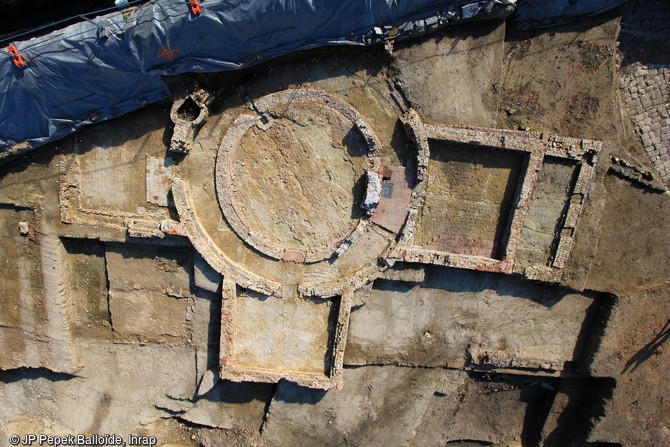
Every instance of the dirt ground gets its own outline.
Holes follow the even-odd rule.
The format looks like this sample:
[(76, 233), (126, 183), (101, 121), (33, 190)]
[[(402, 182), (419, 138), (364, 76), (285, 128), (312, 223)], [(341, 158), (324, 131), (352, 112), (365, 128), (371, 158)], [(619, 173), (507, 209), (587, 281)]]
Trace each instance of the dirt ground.
[(555, 249), (554, 236), (559, 229), (561, 219), (564, 213), (569, 200), (570, 190), (569, 186), (573, 181), (576, 170), (576, 166), (572, 163), (558, 159), (550, 159), (545, 161), (539, 174), (537, 187), (533, 192), (528, 214), (525, 221), (517, 258), (517, 263), (537, 263), (546, 264), (551, 254)]
[[(331, 300), (306, 300), (294, 296), (282, 298), (270, 297), (247, 291), (238, 296), (235, 311), (245, 315), (245, 319), (237, 324), (234, 329), (237, 340), (233, 347), (233, 355), (238, 365), (270, 370), (274, 368), (282, 368), (303, 373), (324, 373), (331, 366), (328, 360), (328, 351), (330, 335), (328, 322), (334, 306)], [(318, 332), (312, 328), (320, 328)]]
[[(666, 345), (670, 332), (670, 201), (668, 193), (650, 186), (634, 174), (655, 170), (621, 100), (620, 78), (635, 63), (670, 64), (666, 49), (650, 57), (655, 40), (620, 32), (620, 23), (636, 10), (631, 6), (568, 25), (523, 33), (510, 22), (475, 23), (441, 29), (425, 36), (367, 48), (329, 48), (300, 53), (237, 72), (189, 75), (182, 78), (220, 94), (188, 155), (167, 153), (172, 129), (167, 102), (91, 127), (0, 166), (0, 446), (14, 433), (155, 435), (160, 446), (399, 445), (466, 447), (652, 447), (670, 444), (670, 405), (665, 372), (670, 365)], [(555, 143), (537, 166), (530, 166), (528, 152), (430, 138), (423, 181), (417, 180), (418, 138), (404, 124), (410, 106), (425, 124), (514, 130), (546, 144), (549, 134), (605, 141), (599, 153), (572, 156), (588, 142)], [(380, 178), (379, 195), (393, 203), (393, 176), (409, 171), (408, 208), (395, 212), (410, 218), (398, 232), (376, 225), (360, 206), (368, 188), (365, 171), (374, 167)], [(321, 92), (360, 113), (361, 122), (312, 100), (258, 110), (256, 106), (271, 94), (300, 90)], [(501, 262), (511, 232), (520, 233), (511, 270), (446, 266), (453, 257), (477, 264)], [(228, 166), (219, 165), (227, 132), (241, 115), (255, 121), (241, 137)], [(290, 382), (300, 373), (333, 379), (329, 391)], [(274, 256), (247, 241), (250, 235), (289, 252), (285, 258)], [(399, 262), (401, 251), (420, 248), (431, 255), (416, 262)], [(220, 378), (223, 360), (245, 371), (233, 381)], [(313, 248), (331, 247), (333, 252), (311, 263), (299, 257)], [(246, 229), (233, 225), (221, 201), (230, 199)], [(185, 214), (174, 184), (187, 183), (190, 214)], [(231, 176), (234, 187), (221, 197), (220, 171)], [(615, 174), (611, 155), (623, 158), (632, 168)], [(527, 177), (534, 181), (529, 197), (521, 197), (521, 185)], [(568, 250), (565, 267), (552, 264), (561, 250)], [(519, 212), (524, 214), (519, 228), (510, 228)], [(379, 141), (366, 140), (366, 125)], [(375, 143), (377, 160), (367, 153)]]
[(318, 108), (311, 104), (293, 103), (290, 107), (278, 106), (277, 117), (267, 131), (255, 128), (243, 138), (235, 155), (233, 181), (238, 187), (232, 198), (251, 230), (265, 235), (280, 246), (300, 249), (323, 246), (332, 241), (341, 241), (353, 230), (364, 211), (359, 207), (364, 193), (361, 179), (367, 166), (366, 157), (367, 149), (362, 138), (351, 131), (351, 124), (326, 108)]
[(418, 223), (415, 244), (430, 249), (439, 248), (449, 252), (481, 255), (499, 259), (505, 230), (509, 224), (509, 216), (521, 173), (523, 157), (512, 152), (481, 149), (476, 152), (466, 146), (456, 147), (437, 141), (431, 141), (431, 158), (428, 169), (427, 197)]

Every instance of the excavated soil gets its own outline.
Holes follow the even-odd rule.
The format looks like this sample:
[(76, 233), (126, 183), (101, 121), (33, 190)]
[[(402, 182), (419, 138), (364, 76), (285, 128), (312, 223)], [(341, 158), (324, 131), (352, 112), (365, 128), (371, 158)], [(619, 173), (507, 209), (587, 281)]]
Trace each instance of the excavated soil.
[(288, 106), (281, 106), (270, 112), (277, 115), (269, 129), (263, 130), (255, 125), (246, 133), (234, 154), (233, 168), (233, 180), (236, 189), (232, 195), (233, 203), (250, 230), (266, 237), (277, 246), (294, 249), (316, 249), (330, 245), (345, 238), (354, 228), (363, 212), (360, 206), (365, 185), (361, 180), (367, 166), (365, 142), (350, 122), (335, 112), (312, 103), (293, 103)]
[[(298, 54), (238, 72), (194, 76), (206, 89), (222, 92), (189, 155), (167, 154), (171, 132), (168, 103), (94, 126), (0, 166), (0, 446), (14, 433), (109, 433), (155, 436), (161, 446), (405, 445), (543, 447), (661, 446), (670, 444), (668, 369), (670, 246), (670, 203), (667, 195), (609, 171), (612, 154), (644, 169), (653, 169), (620, 101), (619, 71), (636, 62), (669, 63), (663, 41), (619, 34), (620, 9), (606, 15), (531, 33), (518, 32), (510, 23), (468, 24), (393, 44), (392, 48), (332, 48)], [(246, 244), (227, 224), (218, 206), (215, 179), (216, 156), (225, 131), (240, 114), (254, 114), (254, 99), (295, 87), (322, 90), (345, 101), (361, 114), (380, 140), (379, 155), (387, 167), (413, 166), (416, 149), (400, 121), (408, 102), (426, 122), (455, 126), (483, 126), (554, 133), (567, 137), (600, 139), (609, 143), (594, 160), (596, 167), (575, 232), (570, 260), (557, 276), (530, 281), (522, 276), (538, 266), (549, 269), (576, 175), (575, 164), (548, 157), (539, 171), (520, 238), (514, 275), (408, 263), (392, 266), (380, 248), (394, 245), (396, 235), (377, 228), (359, 249), (312, 267), (268, 258)], [(347, 236), (360, 220), (367, 146), (348, 120), (316, 104), (295, 103), (271, 110), (273, 121), (265, 130), (254, 126), (245, 134), (233, 160), (236, 189), (232, 195), (246, 224), (260, 235), (291, 249), (318, 247)], [(522, 157), (509, 151), (431, 141), (424, 203), (420, 205), (413, 245), (445, 252), (499, 257), (525, 164)], [(180, 219), (168, 189), (174, 176), (188, 179), (200, 223), (238, 266), (281, 283), (283, 296), (267, 296), (239, 286), (233, 322), (222, 319), (224, 275), (210, 268), (185, 237), (161, 233), (161, 221)], [(220, 346), (229, 328), (238, 342), (232, 354), (245, 367), (327, 375), (333, 365), (332, 345), (343, 346), (342, 390), (306, 389), (283, 379), (276, 384), (236, 383), (219, 379)], [(348, 275), (369, 264), (386, 269), (385, 278), (362, 284), (351, 296), (351, 316), (344, 328), (337, 323), (343, 297), (297, 297), (296, 287), (307, 279), (317, 283)]]
[(576, 170), (575, 164), (568, 161), (550, 158), (546, 159), (539, 173), (537, 186), (533, 193), (525, 221), (517, 256), (517, 262), (524, 264), (530, 264), (535, 263), (544, 265), (548, 263), (552, 254), (555, 250), (555, 238), (560, 229), (569, 199), (570, 187), (573, 183)]
[(421, 213), (415, 238), (416, 245), (426, 248), (464, 254), (473, 254), (496, 258), (502, 249), (503, 237), (509, 222), (510, 211), (515, 195), (523, 162), (523, 157), (512, 152), (473, 147), (452, 145), (430, 140), (431, 157), (428, 167), (427, 197)]

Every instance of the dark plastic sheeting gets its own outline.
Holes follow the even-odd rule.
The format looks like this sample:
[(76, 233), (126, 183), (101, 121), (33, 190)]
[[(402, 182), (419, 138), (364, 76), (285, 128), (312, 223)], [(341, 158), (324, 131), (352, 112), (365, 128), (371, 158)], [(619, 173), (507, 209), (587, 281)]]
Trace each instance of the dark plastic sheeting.
[(378, 25), (390, 25), (434, 14), (438, 8), (457, 7), (473, 0), (337, 0), (211, 0), (202, 2), (202, 14), (195, 16), (191, 13), (188, 3), (182, 0), (155, 0), (133, 11), (127, 10), (94, 19), (94, 23), (84, 21), (42, 37), (14, 44), (28, 63), (26, 68), (17, 68), (5, 50), (0, 55), (0, 91), (5, 92), (0, 99), (0, 153), (19, 142), (28, 141), (33, 147), (69, 134), (82, 125), (115, 117), (169, 96), (169, 91), (159, 76), (191, 72), (207, 72), (238, 69), (291, 52), (329, 44), (359, 44), (358, 37)]
[[(194, 16), (185, 0), (155, 0), (135, 9), (129, 9), (79, 23), (44, 36), (15, 44), (27, 63), (25, 68), (17, 68), (6, 50), (0, 51), (0, 116), (0, 155), (18, 143), (27, 142), (34, 147), (67, 135), (83, 125), (116, 117), (169, 96), (170, 92), (159, 76), (193, 72), (208, 72), (237, 69), (295, 51), (332, 44), (361, 44), (361, 37), (376, 26), (395, 25), (432, 16), (439, 10), (459, 11), (462, 6), (478, 2), (482, 6), (494, 3), (513, 4), (514, 0), (309, 0), (202, 0), (202, 15)], [(576, 7), (568, 0), (527, 0), (519, 16), (520, 20), (536, 20), (538, 15), (574, 13)], [(623, 0), (577, 1), (578, 12), (601, 10)]]
[(585, 17), (606, 12), (624, 3), (627, 0), (526, 0), (518, 4), (515, 13), (515, 23), (518, 28), (525, 30), (547, 27), (568, 22)]

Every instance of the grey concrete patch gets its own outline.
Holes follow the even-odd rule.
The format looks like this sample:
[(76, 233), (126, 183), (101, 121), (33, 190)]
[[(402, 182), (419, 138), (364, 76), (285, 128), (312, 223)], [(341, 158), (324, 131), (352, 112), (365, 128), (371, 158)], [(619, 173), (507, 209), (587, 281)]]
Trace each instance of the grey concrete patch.
[(146, 160), (146, 201), (164, 207), (168, 207), (168, 196), (174, 169), (174, 160), (169, 157), (159, 158), (147, 155)]

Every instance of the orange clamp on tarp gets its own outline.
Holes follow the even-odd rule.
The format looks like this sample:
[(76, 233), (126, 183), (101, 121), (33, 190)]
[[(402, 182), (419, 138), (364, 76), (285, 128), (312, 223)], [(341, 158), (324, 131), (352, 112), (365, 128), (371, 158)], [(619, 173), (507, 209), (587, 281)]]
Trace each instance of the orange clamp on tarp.
[(202, 12), (199, 1), (197, 0), (189, 0), (190, 5), (192, 13), (197, 16), (198, 15)]
[(13, 45), (9, 45), (7, 49), (12, 58), (15, 65), (20, 68), (24, 68), (27, 64), (27, 63), (24, 59), (19, 53), (17, 48)]

